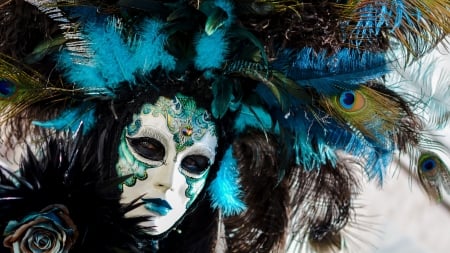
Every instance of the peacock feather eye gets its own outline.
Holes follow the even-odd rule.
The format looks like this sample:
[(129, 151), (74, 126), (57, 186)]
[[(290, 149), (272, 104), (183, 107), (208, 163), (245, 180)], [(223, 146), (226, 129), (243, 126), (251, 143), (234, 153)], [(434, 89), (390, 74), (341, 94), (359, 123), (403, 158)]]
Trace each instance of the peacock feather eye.
[(11, 81), (7, 79), (0, 78), (0, 98), (6, 99), (11, 97), (15, 94), (16, 90), (16, 85)]
[(365, 104), (366, 101), (364, 95), (357, 91), (345, 91), (340, 94), (339, 99), (339, 104), (342, 108), (343, 109), (349, 112), (356, 112), (364, 108)]
[(419, 179), (421, 184), (430, 196), (439, 201), (442, 199), (441, 190), (444, 189), (448, 193), (450, 193), (450, 172), (447, 167), (444, 163), (439, 157), (439, 156), (431, 152), (426, 152), (420, 155), (418, 162), (418, 167), (417, 167)]
[(421, 156), (419, 160), (419, 167), (422, 172), (430, 175), (436, 173), (437, 173), (438, 167), (441, 166), (441, 163), (439, 159), (433, 155), (429, 154), (425, 154)]
[(421, 165), (421, 170), (425, 172), (428, 171), (430, 171), (436, 168), (436, 161), (433, 159), (429, 158), (429, 159), (424, 160)]

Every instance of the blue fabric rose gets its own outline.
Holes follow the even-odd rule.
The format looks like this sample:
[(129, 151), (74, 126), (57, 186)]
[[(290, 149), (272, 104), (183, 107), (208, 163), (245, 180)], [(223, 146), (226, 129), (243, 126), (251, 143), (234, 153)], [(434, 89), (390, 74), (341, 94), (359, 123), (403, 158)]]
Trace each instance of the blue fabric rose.
[(64, 205), (55, 204), (45, 208), (38, 213), (29, 214), (20, 221), (13, 220), (8, 223), (4, 233), (5, 238), (3, 242), (4, 246), (12, 249), (12, 253), (66, 253), (72, 248), (78, 236), (78, 232), (76, 227), (69, 215), (68, 209)]

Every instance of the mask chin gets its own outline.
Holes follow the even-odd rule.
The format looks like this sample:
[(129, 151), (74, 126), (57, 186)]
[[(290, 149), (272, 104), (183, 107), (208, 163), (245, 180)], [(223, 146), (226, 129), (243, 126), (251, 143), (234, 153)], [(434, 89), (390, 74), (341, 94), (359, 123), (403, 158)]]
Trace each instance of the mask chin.
[[(150, 235), (151, 240), (158, 241), (164, 240), (164, 239), (168, 237), (175, 236), (178, 234), (182, 234), (183, 232), (183, 222), (189, 215), (193, 214), (198, 210), (200, 210), (196, 208), (201, 205), (203, 202), (207, 201), (206, 194), (206, 184), (205, 186), (194, 201), (182, 216), (168, 229), (160, 234), (156, 235)], [(148, 237), (149, 234), (144, 232)], [(209, 205), (209, 202), (205, 204)], [(156, 243), (158, 242), (153, 242)]]

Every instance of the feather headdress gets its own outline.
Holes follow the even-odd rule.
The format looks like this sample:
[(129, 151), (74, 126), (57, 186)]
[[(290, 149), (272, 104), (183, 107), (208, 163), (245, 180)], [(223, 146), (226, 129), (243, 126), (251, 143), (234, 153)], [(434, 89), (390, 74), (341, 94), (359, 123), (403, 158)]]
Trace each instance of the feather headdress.
[[(212, 208), (219, 208), (225, 217), (226, 233), (231, 251), (244, 251), (251, 249), (282, 249), (285, 228), (289, 219), (302, 222), (296, 230), (305, 240), (313, 238), (315, 244), (331, 244), (331, 248), (339, 246), (334, 237), (347, 224), (358, 183), (349, 164), (358, 164), (370, 179), (383, 180), (388, 166), (398, 154), (409, 154), (415, 159), (410, 166), (425, 168), (419, 173), (427, 188), (436, 193), (435, 184), (442, 183), (448, 186), (448, 170), (438, 161), (437, 176), (427, 176), (430, 164), (424, 120), (415, 111), (417, 103), (426, 101), (419, 94), (414, 100), (402, 93), (403, 84), (398, 83), (398, 89), (386, 84), (386, 75), (393, 72), (401, 59), (404, 67), (419, 59), (446, 37), (450, 31), (450, 10), (448, 1), (386, 0), (324, 1), (276, 1), (264, 0), (242, 1), (223, 0), (185, 1), (91, 1), (27, 0), (1, 3), (1, 34), (5, 48), (1, 49), (0, 106), (8, 117), (14, 117), (16, 112), (48, 100), (64, 106), (54, 119), (36, 119), (33, 123), (38, 126), (60, 130), (74, 130), (83, 121), (86, 136), (100, 124), (105, 112), (114, 116), (127, 111), (128, 102), (181, 92), (195, 97), (209, 109), (222, 131), (223, 148), (217, 163), (218, 171), (208, 188)], [(433, 122), (447, 122), (448, 106), (433, 99), (433, 105), (440, 110)], [(28, 13), (43, 24), (32, 24), (30, 17), (12, 17), (13, 13)], [(10, 62), (10, 56), (34, 71), (30, 73)], [(352, 162), (342, 162), (340, 151), (353, 157)], [(270, 187), (271, 195), (263, 197), (261, 186)], [(262, 139), (277, 149), (265, 148)], [(259, 197), (264, 206), (252, 205)], [(280, 218), (277, 224), (273, 216), (277, 211)], [(25, 34), (34, 40), (18, 39)], [(14, 31), (24, 23), (32, 25)], [(242, 221), (250, 221), (243, 227)]]

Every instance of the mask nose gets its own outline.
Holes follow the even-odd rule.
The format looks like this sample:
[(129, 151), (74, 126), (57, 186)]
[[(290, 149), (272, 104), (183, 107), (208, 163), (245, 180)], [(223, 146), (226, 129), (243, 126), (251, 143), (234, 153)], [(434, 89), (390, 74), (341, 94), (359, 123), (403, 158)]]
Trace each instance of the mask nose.
[(153, 186), (157, 189), (164, 192), (168, 190), (173, 190), (174, 182), (174, 174), (176, 170), (175, 167), (175, 163), (172, 161), (168, 162), (166, 162), (161, 166), (154, 169), (154, 172), (152, 176)]

